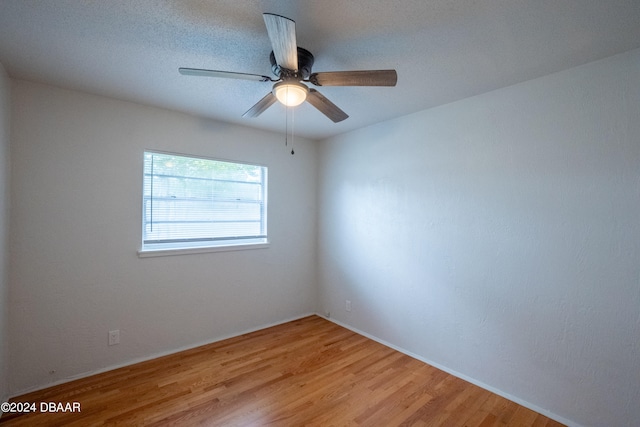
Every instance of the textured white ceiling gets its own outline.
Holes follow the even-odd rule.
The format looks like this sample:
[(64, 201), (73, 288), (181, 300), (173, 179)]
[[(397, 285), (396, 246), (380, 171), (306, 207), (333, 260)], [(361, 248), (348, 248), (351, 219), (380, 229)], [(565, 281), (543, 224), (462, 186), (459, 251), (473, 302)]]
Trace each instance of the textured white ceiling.
[(277, 103), (258, 118), (246, 119), (240, 116), (271, 89), (271, 83), (184, 76), (177, 72), (179, 66), (272, 75), (268, 56), (271, 50), (262, 15), (263, 11), (280, 14), (296, 21), (298, 45), (312, 51), (316, 60), (312, 71), (327, 71), (396, 68), (398, 75), (397, 87), (320, 87), (321, 92), (351, 116), (336, 125), (307, 103), (295, 109), (295, 134), (319, 139), (527, 80), (640, 47), (640, 0), (273, 0), (0, 0), (0, 61), (12, 77), (46, 83), (127, 100), (170, 108), (225, 121), (278, 131), (285, 129), (285, 109)]

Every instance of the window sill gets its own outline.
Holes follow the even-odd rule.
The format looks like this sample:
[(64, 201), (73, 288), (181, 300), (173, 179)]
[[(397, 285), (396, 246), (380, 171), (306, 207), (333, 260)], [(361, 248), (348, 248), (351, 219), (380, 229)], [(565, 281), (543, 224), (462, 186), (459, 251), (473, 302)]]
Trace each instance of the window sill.
[(138, 258), (183, 255), (215, 252), (238, 251), (243, 250), (264, 249), (269, 247), (269, 242), (264, 243), (252, 243), (218, 246), (184, 248), (178, 249), (174, 248), (170, 249), (156, 249), (138, 250)]

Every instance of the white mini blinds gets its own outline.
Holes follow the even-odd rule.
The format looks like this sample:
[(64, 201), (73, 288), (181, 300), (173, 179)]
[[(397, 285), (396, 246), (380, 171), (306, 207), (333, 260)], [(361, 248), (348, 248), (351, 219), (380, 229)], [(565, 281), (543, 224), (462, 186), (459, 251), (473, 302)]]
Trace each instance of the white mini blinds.
[(267, 167), (263, 166), (164, 153), (144, 152), (144, 162), (142, 251), (168, 250), (267, 243)]

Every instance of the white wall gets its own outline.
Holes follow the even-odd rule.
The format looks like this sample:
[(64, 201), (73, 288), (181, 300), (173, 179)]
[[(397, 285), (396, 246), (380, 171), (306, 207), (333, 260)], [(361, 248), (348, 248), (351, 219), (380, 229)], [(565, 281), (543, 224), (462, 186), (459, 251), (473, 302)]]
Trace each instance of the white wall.
[[(640, 419), (640, 166), (640, 49), (618, 56), (332, 138), (320, 144), (319, 231), (319, 312), (330, 311), (332, 318), (471, 379), (572, 424), (588, 426), (637, 426)], [(345, 312), (345, 299), (352, 300), (352, 312)]]
[(9, 298), (9, 283), (8, 262), (9, 258), (8, 241), (9, 199), (9, 182), (10, 166), (9, 162), (10, 114), (10, 80), (1, 63), (0, 65), (0, 402), (6, 401), (9, 395), (8, 376), (9, 369), (8, 365), (9, 351), (9, 316), (8, 312)]
[[(315, 310), (316, 143), (297, 137), (295, 157), (284, 145), (285, 136), (203, 119), (174, 112), (22, 81), (14, 81), (12, 88), (12, 140), (11, 287), (11, 395), (72, 377), (187, 347), (308, 314)], [(138, 259), (141, 234), (141, 190), (143, 149), (153, 149), (265, 164), (269, 167), (269, 234), (271, 246), (264, 249)], [(107, 347), (108, 330), (119, 329), (121, 344)]]

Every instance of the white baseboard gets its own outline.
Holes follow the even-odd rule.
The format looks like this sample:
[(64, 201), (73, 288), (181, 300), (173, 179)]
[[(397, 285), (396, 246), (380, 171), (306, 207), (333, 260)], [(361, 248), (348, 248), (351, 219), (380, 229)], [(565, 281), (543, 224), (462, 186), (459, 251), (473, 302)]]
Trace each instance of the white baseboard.
[(543, 415), (547, 417), (570, 427), (583, 427), (583, 426), (560, 416), (543, 408), (539, 407), (501, 390), (495, 388), (473, 378), (450, 369), (437, 363), (388, 342), (351, 326), (319, 313), (315, 314), (326, 319), (336, 324), (375, 341), (434, 367), (477, 386)]
[(157, 353), (147, 356), (131, 359), (125, 362), (67, 377), (50, 383), (21, 390), (2, 400), (2, 402), (6, 401), (10, 398), (16, 397), (28, 393), (41, 390), (58, 385), (121, 368), (173, 354), (232, 338), (271, 327), (297, 320), (317, 314), (309, 311), (309, 313), (248, 329), (237, 333), (226, 335), (210, 340), (162, 352)]

